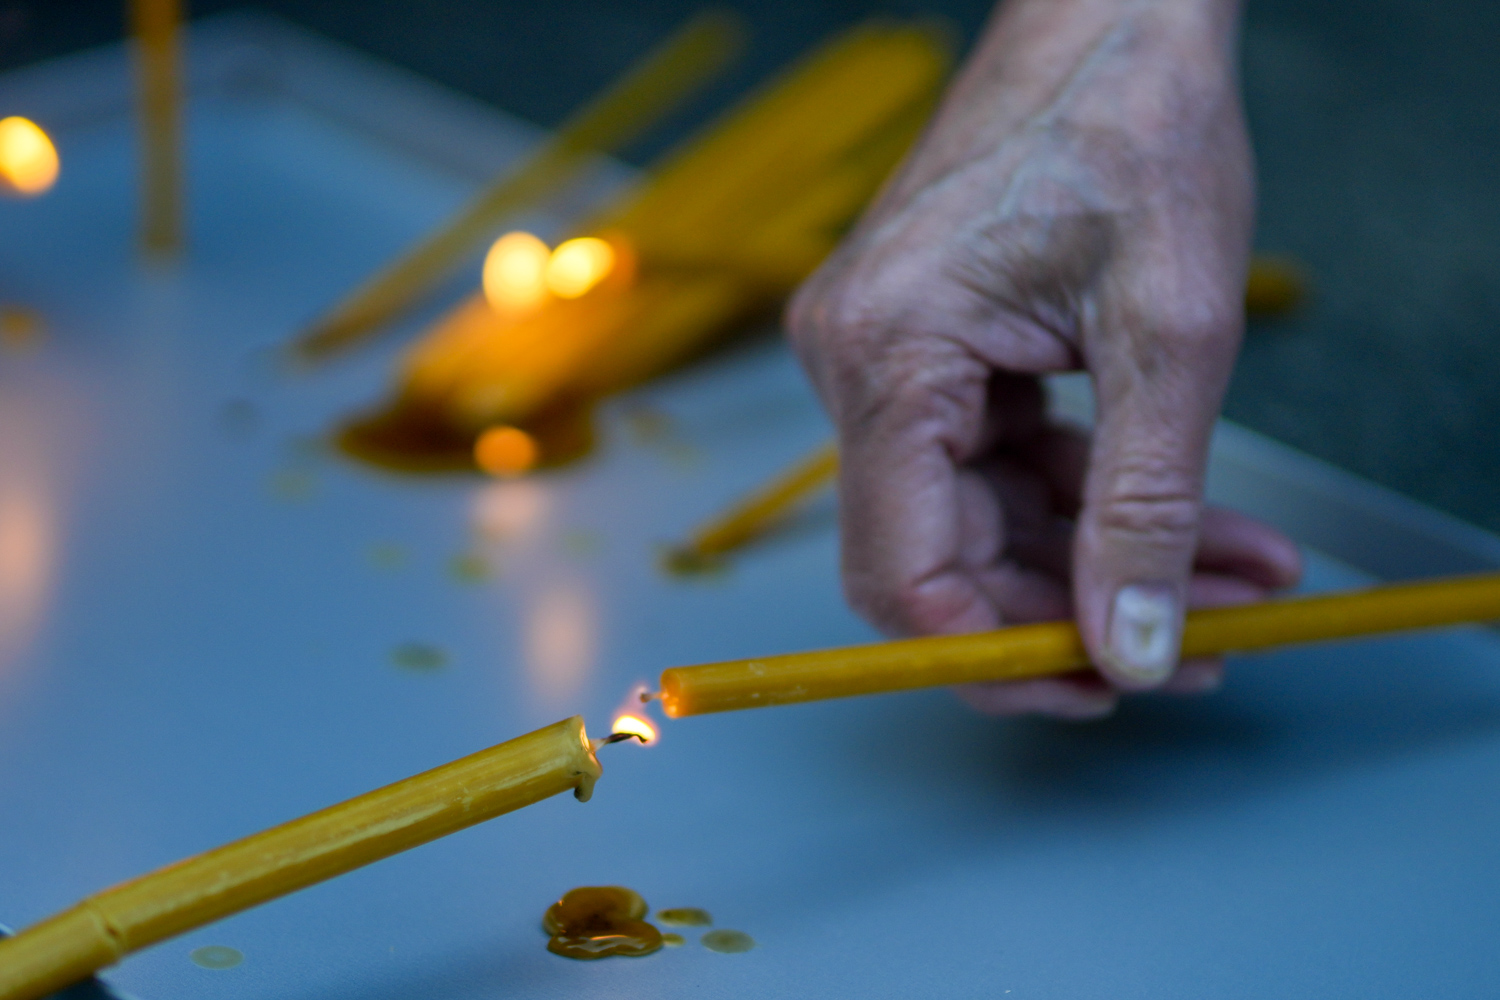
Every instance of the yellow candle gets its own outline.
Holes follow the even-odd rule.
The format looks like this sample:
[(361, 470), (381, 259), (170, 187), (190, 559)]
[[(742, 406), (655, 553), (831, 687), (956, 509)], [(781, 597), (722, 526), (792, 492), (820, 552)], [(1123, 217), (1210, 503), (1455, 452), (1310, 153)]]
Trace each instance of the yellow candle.
[[(965, 635), (932, 637), (669, 669), (661, 675), (661, 701), (671, 717), (933, 686), (1022, 679), (1078, 671), (1089, 663), (1081, 638), (1072, 622), (1049, 622)], [(1500, 573), (1388, 586), (1352, 592), (1280, 600), (1244, 606), (1199, 610), (1188, 614), (1182, 645), (1183, 657), (1211, 656), (1291, 644), (1462, 623), (1500, 619)]]
[(586, 802), (601, 771), (580, 717), (573, 717), (529, 734), (108, 889), (0, 943), (0, 1000), (37, 1000), (141, 948), (567, 790)]
[(180, 149), (180, 58), (178, 38), (181, 13), (180, 0), (131, 0), (131, 12), (136, 44), (142, 180), (142, 245), (150, 255), (172, 255), (182, 248), (182, 173)]
[(705, 565), (764, 534), (794, 507), (830, 482), (838, 470), (838, 456), (836, 448), (832, 443), (824, 445), (770, 482), (698, 528), (686, 543), (669, 554), (669, 568), (686, 571)]

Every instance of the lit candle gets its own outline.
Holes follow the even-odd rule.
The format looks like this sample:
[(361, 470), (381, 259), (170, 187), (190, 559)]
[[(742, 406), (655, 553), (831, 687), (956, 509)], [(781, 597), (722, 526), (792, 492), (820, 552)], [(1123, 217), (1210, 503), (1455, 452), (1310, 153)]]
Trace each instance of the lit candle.
[(301, 361), (316, 361), (351, 346), (416, 302), (495, 232), (507, 216), (553, 192), (600, 153), (617, 149), (637, 136), (730, 62), (741, 42), (742, 30), (737, 16), (716, 10), (701, 14), (652, 51), (542, 143), (513, 170), (503, 175), (446, 223), (346, 297), (299, 338), (291, 349)]
[[(669, 669), (661, 675), (661, 702), (670, 717), (935, 686), (1023, 679), (1077, 671), (1090, 665), (1084, 646), (1073, 622), (1048, 622), (973, 634), (922, 638)], [(1487, 574), (1189, 612), (1180, 651), (1184, 657), (1205, 657), (1300, 643), (1462, 623), (1500, 620), (1500, 574)]]
[(132, 0), (131, 7), (137, 54), (143, 206), (141, 238), (144, 249), (152, 255), (174, 255), (182, 244), (182, 171), (180, 149), (180, 56), (178, 38), (181, 15), (180, 0)]
[(570, 789), (585, 802), (602, 772), (580, 717), (574, 717), (427, 772), (169, 866), (107, 890), (0, 943), (0, 1000), (36, 1000), (83, 978), (138, 949)]

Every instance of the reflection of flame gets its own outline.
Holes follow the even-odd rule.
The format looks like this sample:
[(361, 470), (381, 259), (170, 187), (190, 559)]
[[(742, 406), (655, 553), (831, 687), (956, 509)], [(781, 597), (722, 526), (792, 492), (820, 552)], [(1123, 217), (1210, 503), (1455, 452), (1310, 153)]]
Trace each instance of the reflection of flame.
[(0, 183), (21, 195), (30, 196), (41, 194), (53, 186), (59, 171), (59, 162), (55, 147), (44, 131), (30, 120), (19, 117), (8, 117), (0, 121)]
[(519, 476), (530, 470), (538, 462), (539, 450), (536, 440), (532, 436), (517, 428), (506, 426), (495, 426), (479, 434), (474, 447), (475, 464), (483, 471), (498, 478), (509, 478)]
[(615, 717), (611, 727), (611, 733), (627, 733), (639, 736), (642, 743), (652, 743), (656, 738), (656, 732), (653, 726), (645, 720), (637, 716), (626, 714)]
[(39, 619), (48, 589), (55, 549), (55, 527), (50, 505), (39, 491), (18, 483), (8, 490), (0, 490), (0, 658), (27, 644)]
[(476, 494), (472, 515), (474, 529), (486, 538), (499, 539), (524, 534), (539, 522), (545, 512), (547, 501), (545, 487), (532, 480), (519, 480), (510, 482), (498, 482), (487, 486)]
[(541, 590), (534, 603), (527, 609), (525, 625), (526, 660), (533, 687), (548, 702), (554, 703), (569, 700), (580, 690), (594, 663), (597, 626), (596, 614), (589, 592), (576, 582), (559, 581)]
[(559, 298), (580, 298), (607, 277), (614, 270), (616, 254), (610, 243), (597, 237), (582, 237), (565, 241), (552, 252), (545, 269), (546, 287)]
[(550, 253), (546, 243), (530, 233), (518, 231), (501, 236), (491, 247), (484, 262), (482, 283), (486, 298), (493, 308), (504, 313), (524, 312), (540, 305), (547, 295), (546, 272), (548, 268)]

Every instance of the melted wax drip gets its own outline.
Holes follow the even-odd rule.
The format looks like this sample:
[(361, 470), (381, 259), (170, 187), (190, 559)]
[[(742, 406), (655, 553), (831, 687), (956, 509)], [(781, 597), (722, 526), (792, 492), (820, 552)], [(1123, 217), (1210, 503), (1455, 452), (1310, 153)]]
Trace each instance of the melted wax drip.
[(584, 887), (571, 890), (547, 910), (543, 919), (543, 928), (551, 935), (547, 950), (564, 957), (589, 960), (615, 955), (642, 956), (660, 950), (664, 943), (663, 936), (656, 927), (642, 919), (648, 911), (647, 904), (638, 893), (623, 887)]

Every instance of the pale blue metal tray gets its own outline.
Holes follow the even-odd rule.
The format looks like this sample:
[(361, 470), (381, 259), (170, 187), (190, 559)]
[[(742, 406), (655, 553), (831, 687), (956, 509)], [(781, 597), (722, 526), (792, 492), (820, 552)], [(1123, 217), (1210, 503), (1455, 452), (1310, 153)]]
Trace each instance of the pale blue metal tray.
[[(502, 115), (269, 22), (238, 18), (197, 31), (191, 126), (192, 250), (178, 272), (145, 269), (133, 257), (132, 138), (120, 52), (93, 53), (0, 80), (0, 112), (32, 114), (57, 132), (65, 174), (45, 199), (0, 204), (0, 301), (35, 308), (49, 329), (37, 349), (0, 357), (0, 920), (21, 927), (109, 884), (581, 711), (599, 733), (631, 685), (669, 665), (871, 639), (839, 599), (830, 501), (717, 577), (687, 583), (658, 573), (653, 548), (825, 438), (827, 427), (787, 352), (774, 341), (751, 344), (609, 405), (599, 454), (575, 467), (519, 483), (397, 480), (341, 461), (316, 442), (339, 417), (379, 396), (389, 372), (391, 345), (301, 380), (276, 376), (266, 353), (334, 296), (440, 218), (536, 133)], [(939, 691), (678, 721), (655, 748), (611, 747), (594, 801), (552, 800), (148, 950), (104, 975), (140, 1000), (365, 1000), (632, 997), (1474, 997), (1494, 991), (1500, 899), (1500, 643), (1490, 631), (1467, 629), (1242, 659), (1223, 694), (1200, 700), (1136, 699), (1111, 722), (1085, 726), (980, 719)], [(1500, 565), (1496, 539), (1228, 426), (1215, 445), (1214, 494), (1283, 523), (1314, 550), (1311, 587)], [(760, 942), (746, 955), (716, 955), (695, 942), (639, 960), (576, 963), (547, 954), (538, 922), (544, 906), (572, 885), (626, 883), (657, 906), (699, 906)], [(606, 165), (584, 193), (530, 221), (552, 229), (629, 172)], [(188, 953), (209, 943), (241, 950), (244, 962), (222, 972), (195, 967)], [(402, 643), (425, 643), (446, 660), (434, 669), (400, 668), (391, 654)], [(476, 583), (453, 571), (453, 558), (479, 554), (494, 574)], [(1065, 379), (1060, 405), (1082, 413), (1087, 400)]]

